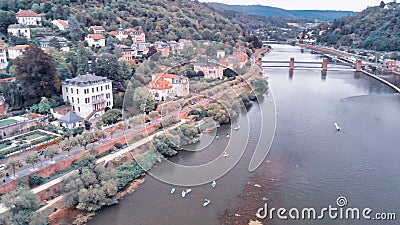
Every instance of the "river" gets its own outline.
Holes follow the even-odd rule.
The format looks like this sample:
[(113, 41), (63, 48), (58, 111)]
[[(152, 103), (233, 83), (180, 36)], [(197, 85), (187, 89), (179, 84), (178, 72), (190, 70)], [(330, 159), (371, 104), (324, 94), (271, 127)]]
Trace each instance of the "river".
[[(327, 76), (321, 76), (321, 71), (317, 69), (307, 69), (295, 70), (291, 75), (287, 69), (266, 68), (265, 72), (269, 77), (270, 88), (276, 107), (276, 134), (270, 153), (259, 168), (253, 172), (248, 172), (248, 166), (262, 129), (272, 125), (260, 123), (266, 108), (271, 107), (270, 100), (264, 100), (252, 106), (248, 111), (241, 114), (237, 122), (242, 128), (238, 131), (231, 131), (230, 126), (223, 126), (216, 131), (221, 135), (220, 140), (213, 140), (213, 134), (203, 135), (199, 144), (189, 147), (202, 150), (181, 152), (170, 160), (176, 163), (186, 165), (197, 165), (214, 160), (223, 153), (228, 142), (232, 153), (226, 158), (219, 161), (222, 167), (241, 154), (240, 148), (247, 142), (246, 150), (237, 165), (228, 173), (217, 180), (217, 187), (213, 189), (208, 184), (192, 187), (192, 192), (185, 198), (181, 198), (178, 193), (186, 187), (177, 187), (177, 193), (170, 195), (171, 186), (147, 175), (145, 182), (133, 193), (128, 195), (116, 205), (103, 209), (89, 224), (125, 225), (196, 224), (246, 224), (251, 220), (258, 220), (254, 213), (267, 202), (270, 207), (300, 208), (313, 206), (318, 210), (329, 205), (336, 206), (336, 201), (339, 196), (347, 197), (348, 207), (372, 208), (374, 212), (395, 212), (399, 216), (400, 200), (397, 195), (400, 191), (400, 153), (398, 145), (398, 139), (400, 132), (400, 95), (384, 84), (366, 75), (349, 71), (328, 71)], [(291, 57), (305, 61), (322, 61), (318, 55), (312, 55), (308, 50), (300, 51), (299, 47), (275, 45), (272, 52), (265, 56), (267, 60), (287, 60)], [(325, 218), (321, 220), (278, 220), (275, 215), (274, 219), (259, 220), (265, 224), (369, 224), (380, 224), (376, 221), (356, 220), (344, 220)], [(200, 205), (205, 197), (213, 201), (206, 208)], [(339, 123), (343, 130), (337, 131), (334, 126), (335, 122)], [(231, 138), (224, 138), (226, 133), (231, 133)], [(172, 170), (164, 172), (176, 174)], [(267, 150), (269, 146), (261, 146)]]

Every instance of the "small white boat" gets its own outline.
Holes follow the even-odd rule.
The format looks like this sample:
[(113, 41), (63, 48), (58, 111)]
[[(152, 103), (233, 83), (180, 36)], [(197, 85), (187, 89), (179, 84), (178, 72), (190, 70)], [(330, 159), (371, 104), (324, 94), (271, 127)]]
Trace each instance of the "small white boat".
[(226, 152), (223, 152), (225, 153), (221, 156), (226, 157), (230, 155)]
[(181, 196), (184, 197), (186, 196), (186, 192), (184, 191), (182, 191)]
[(205, 199), (203, 203), (203, 207), (205, 207), (209, 204), (210, 204), (211, 201), (207, 199)]
[(185, 193), (186, 195), (190, 193), (192, 189), (187, 189)]
[(172, 195), (174, 193), (176, 189), (174, 188), (172, 188), (170, 192)]
[(213, 181), (211, 185), (212, 188), (215, 188), (217, 184), (216, 181)]
[(239, 124), (238, 126), (237, 124), (234, 128), (234, 130), (239, 130), (240, 128)]
[(228, 134), (225, 136), (228, 138), (231, 136)]
[(341, 129), (341, 127), (337, 124), (339, 123), (334, 123), (335, 126), (338, 131), (342, 130)]
[(219, 137), (220, 136), (216, 135), (215, 139), (219, 139)]

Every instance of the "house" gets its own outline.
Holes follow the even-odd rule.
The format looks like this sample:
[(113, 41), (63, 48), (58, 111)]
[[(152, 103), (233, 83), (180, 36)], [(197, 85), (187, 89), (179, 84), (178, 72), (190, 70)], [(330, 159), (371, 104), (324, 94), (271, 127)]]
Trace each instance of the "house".
[(40, 25), (41, 23), (41, 19), (42, 15), (38, 14), (31, 10), (22, 10), (20, 9), (16, 14), (16, 18), (19, 24), (30, 25)]
[(29, 27), (27, 25), (21, 24), (12, 24), (8, 27), (7, 31), (9, 35), (11, 35), (19, 37), (24, 37), (30, 40), (31, 36), (31, 32)]
[(88, 42), (88, 46), (93, 47), (104, 47), (106, 43), (105, 36), (102, 34), (88, 34), (88, 36), (84, 39)]
[(62, 31), (65, 31), (68, 27), (68, 21), (64, 20), (59, 20), (60, 19), (56, 20), (53, 20), (52, 23), (53, 25), (57, 26), (58, 29)]
[(217, 58), (225, 58), (225, 51), (223, 50), (217, 50)]
[(209, 79), (222, 79), (223, 75), (224, 66), (218, 62), (214, 60), (197, 60), (194, 64), (194, 70), (196, 73), (200, 71), (202, 71), (204, 74), (204, 78)]
[(81, 117), (74, 113), (70, 111), (69, 112), (57, 120), (58, 124), (62, 127), (66, 127), (70, 129), (72, 129), (78, 127), (82, 125), (84, 121), (84, 118)]
[(148, 85), (149, 92), (153, 94), (155, 100), (160, 101), (164, 101), (171, 97), (182, 96), (187, 96), (189, 93), (189, 81), (187, 77), (175, 75), (176, 74), (166, 74), (161, 73), (157, 74), (152, 74), (152, 81)]
[(128, 37), (130, 36), (134, 44), (135, 43), (144, 43), (146, 39), (145, 37), (145, 33), (142, 27), (140, 26), (136, 28), (119, 28), (118, 32), (117, 37), (120, 41), (126, 39), (130, 38)]
[(60, 45), (61, 46), (60, 50), (63, 51), (67, 51), (67, 53), (70, 49), (69, 46), (69, 42), (66, 38), (62, 37), (52, 36), (44, 36), (46, 37), (41, 37), (37, 38), (40, 44), (41, 49), (43, 49), (43, 50), (47, 48), (53, 39), (55, 39)]
[(122, 57), (123, 58), (128, 62), (130, 63), (134, 63), (137, 61), (135, 61), (137, 54), (137, 50), (135, 45), (132, 45), (131, 47), (124, 45), (117, 45), (116, 47), (120, 49), (121, 49)]
[(158, 53), (159, 51), (161, 55), (167, 57), (169, 56), (170, 49), (168, 44), (164, 42), (158, 41), (154, 43), (154, 47), (155, 47)]
[(74, 112), (79, 116), (84, 118), (88, 120), (93, 117), (97, 117), (103, 114), (106, 107), (112, 108), (113, 104), (112, 81), (105, 77), (97, 76), (93, 74), (88, 74), (84, 75), (80, 75), (72, 79), (68, 79), (62, 82), (62, 90), (63, 100), (70, 103)]
[(168, 44), (170, 48), (170, 52), (175, 55), (176, 55), (178, 54), (179, 46), (178, 42), (174, 41), (169, 41)]
[(7, 59), (6, 51), (6, 47), (4, 46), (0, 46), (0, 70), (2, 70), (6, 68), (8, 64)]
[(135, 47), (137, 52), (137, 56), (142, 56), (147, 54), (149, 50), (150, 46), (150, 44), (148, 43), (134, 43), (132, 46), (133, 49)]
[(31, 46), (27, 45), (16, 45), (18, 46), (8, 47), (7, 51), (8, 49), (8, 55), (9, 59), (14, 59), (18, 57), (24, 53), (22, 52), (24, 52)]
[(90, 29), (92, 29), (94, 34), (101, 34), (105, 33), (105, 29), (101, 26), (90, 26)]

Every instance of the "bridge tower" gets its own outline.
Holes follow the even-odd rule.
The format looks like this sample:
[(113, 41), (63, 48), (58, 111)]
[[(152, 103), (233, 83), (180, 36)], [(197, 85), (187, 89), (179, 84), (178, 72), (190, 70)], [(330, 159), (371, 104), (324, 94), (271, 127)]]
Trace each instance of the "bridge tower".
[(294, 57), (291, 57), (290, 59), (290, 63), (289, 64), (290, 70), (294, 70)]
[(355, 67), (356, 71), (362, 71), (362, 61), (359, 59), (357, 59), (355, 63)]
[(323, 71), (327, 71), (328, 63), (328, 58), (324, 58), (322, 64), (322, 69)]

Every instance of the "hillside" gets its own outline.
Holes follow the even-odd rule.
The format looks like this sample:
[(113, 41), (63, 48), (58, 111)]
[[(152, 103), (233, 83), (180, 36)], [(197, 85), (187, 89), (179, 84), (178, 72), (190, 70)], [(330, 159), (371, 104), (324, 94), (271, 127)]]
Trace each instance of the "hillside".
[(326, 32), (323, 35), (319, 37), (318, 41), (324, 44), (341, 46), (341, 45), (381, 51), (400, 51), (400, 41), (399, 37), (400, 29), (400, 5), (398, 4), (392, 3), (383, 8), (383, 6), (370, 7), (359, 13), (333, 21), (333, 23), (320, 26), (318, 29)]
[[(31, 9), (36, 12), (44, 14), (48, 21), (55, 19), (62, 19), (66, 20), (74, 16), (85, 33), (89, 25), (101, 25), (105, 28), (107, 32), (118, 30), (119, 26), (126, 27), (142, 26), (147, 34), (146, 37), (149, 41), (164, 40), (177, 40), (181, 38), (194, 39), (203, 39), (219, 41), (228, 41), (232, 39), (237, 39), (241, 34), (241, 28), (232, 24), (229, 20), (225, 18), (203, 4), (196, 1), (180, 0), (171, 1), (167, 0), (143, 0), (139, 1), (117, 0), (88, 1), (78, 0), (60, 1), (56, 0), (34, 1), (19, 0), (15, 1), (0, 0), (0, 9), (4, 12), (16, 12), (20, 9)], [(44, 22), (44, 26), (51, 26), (51, 24)]]
[(303, 18), (315, 20), (319, 20), (330, 21), (336, 19), (353, 14), (354, 12), (349, 11), (319, 10), (287, 10), (279, 8), (267, 6), (255, 5), (246, 6), (240, 5), (229, 5), (217, 3), (209, 3), (214, 6), (237, 11), (243, 13), (251, 15), (257, 15), (269, 17), (287, 18)]

